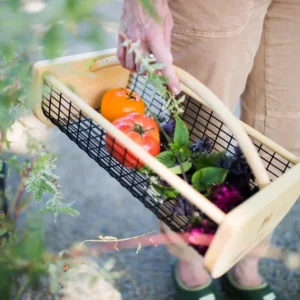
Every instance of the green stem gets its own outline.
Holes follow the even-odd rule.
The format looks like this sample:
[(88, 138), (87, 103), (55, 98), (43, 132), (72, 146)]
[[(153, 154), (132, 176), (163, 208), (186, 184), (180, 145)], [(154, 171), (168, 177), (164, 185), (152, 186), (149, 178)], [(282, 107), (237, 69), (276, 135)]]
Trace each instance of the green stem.
[(151, 109), (147, 106), (147, 109), (153, 118), (157, 123), (161, 130), (164, 136), (168, 142), (169, 143), (173, 143), (173, 141), (172, 140), (161, 126), (160, 123), (155, 115)]
[[(165, 131), (160, 124), (160, 123), (155, 115), (151, 109), (147, 106), (147, 109), (153, 118), (157, 123), (160, 128), (160, 129), (168, 142), (169, 143), (173, 143), (172, 139), (171, 139)], [(177, 152), (176, 155), (176, 156), (178, 160), (180, 167), (181, 172), (185, 181), (188, 182), (188, 180), (185, 172), (183, 166), (182, 162), (181, 157)]]
[(24, 193), (28, 177), (25, 173), (21, 179), (20, 183), (15, 196), (11, 202), (9, 206), (7, 214), (12, 220), (16, 220), (18, 215), (18, 212), (21, 200)]
[(22, 295), (24, 292), (29, 282), (29, 280), (27, 279), (25, 279), (23, 284), (21, 286), (16, 296), (16, 300), (20, 300)]
[(135, 98), (131, 95), (133, 94), (133, 89), (132, 89), (129, 95), (130, 98)]

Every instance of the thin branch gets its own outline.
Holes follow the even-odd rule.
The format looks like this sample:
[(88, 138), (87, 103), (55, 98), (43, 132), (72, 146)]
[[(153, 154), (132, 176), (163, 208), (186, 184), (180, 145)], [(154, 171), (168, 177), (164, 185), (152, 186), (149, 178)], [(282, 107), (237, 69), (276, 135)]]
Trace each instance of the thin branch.
[(29, 174), (31, 170), (31, 168), (26, 168), (22, 175), (22, 177), (18, 188), (15, 196), (11, 202), (9, 206), (7, 214), (8, 216), (12, 214), (11, 218), (12, 220), (16, 220), (18, 216), (20, 209), (21, 201), (29, 178)]
[(16, 220), (16, 209), (17, 205), (19, 208), (19, 204), (22, 198), (24, 191), (25, 191), (26, 183), (28, 179), (28, 177), (27, 176), (23, 176), (21, 180), (15, 196), (13, 199), (10, 203), (7, 214), (8, 216), (12, 214), (11, 218), (13, 219), (11, 220)]
[(28, 279), (24, 279), (24, 281), (19, 290), (18, 291), (18, 292), (15, 299), (18, 300), (20, 300), (22, 296), (22, 295), (24, 292), (29, 282), (29, 280)]
[(147, 236), (155, 232), (156, 231), (152, 231), (141, 235), (139, 235), (132, 237), (128, 238), (118, 239), (114, 237), (104, 237), (100, 236), (100, 239), (96, 240), (86, 240), (81, 243), (80, 244), (81, 247), (84, 243), (89, 242), (107, 243), (110, 242), (119, 242), (132, 240), (140, 238), (144, 236)]
[[(291, 270), (296, 269), (300, 267), (300, 254), (295, 252), (283, 250), (275, 246), (270, 246), (263, 242), (257, 249), (249, 254), (253, 257), (257, 257), (261, 258), (263, 257), (278, 260), (283, 262), (287, 268)], [(145, 247), (152, 246), (176, 244), (176, 242), (170, 240), (167, 234), (160, 233), (153, 235), (143, 234), (143, 235), (131, 238), (121, 239), (118, 241), (124, 241), (118, 244), (118, 249), (138, 248), (139, 250), (143, 246)], [(89, 248), (81, 247), (75, 247), (66, 252), (65, 252), (69, 258), (74, 258), (80, 255), (93, 255), (97, 256), (99, 253), (111, 251), (116, 251), (115, 247), (116, 241), (111, 240), (105, 242), (100, 246), (94, 246)], [(195, 239), (193, 245), (196, 246), (209, 246), (215, 236), (211, 234), (201, 234)], [(178, 236), (177, 242), (180, 243), (183, 241), (189, 243), (189, 232), (184, 232), (182, 233), (176, 233)], [(268, 246), (267, 253), (265, 250), (266, 246)]]

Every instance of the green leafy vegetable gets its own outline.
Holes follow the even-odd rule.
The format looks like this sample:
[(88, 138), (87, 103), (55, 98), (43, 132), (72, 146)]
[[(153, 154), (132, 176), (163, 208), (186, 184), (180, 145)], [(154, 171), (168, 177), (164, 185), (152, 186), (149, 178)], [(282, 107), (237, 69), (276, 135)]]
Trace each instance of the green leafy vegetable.
[(192, 162), (195, 168), (195, 169), (199, 170), (203, 168), (214, 166), (215, 166), (218, 161), (225, 155), (225, 152), (212, 152), (214, 153), (206, 154), (198, 154), (192, 157)]
[(49, 58), (54, 58), (59, 56), (62, 54), (62, 50), (64, 45), (64, 28), (62, 25), (58, 24), (54, 24), (54, 25), (50, 27), (50, 28), (44, 36), (44, 52), (46, 57)]
[(156, 159), (160, 161), (163, 164), (169, 168), (171, 168), (175, 165), (176, 161), (176, 156), (174, 152), (172, 151), (166, 151), (159, 153), (156, 157)]
[[(182, 163), (182, 167), (184, 171), (185, 172), (189, 171), (191, 169), (192, 165), (193, 164), (189, 161), (185, 161), (187, 162)], [(174, 173), (179, 175), (182, 174), (182, 170), (180, 165), (176, 166), (172, 168), (170, 168), (170, 171)]]
[(174, 136), (174, 145), (175, 143), (176, 147), (181, 148), (185, 147), (189, 145), (189, 132), (187, 127), (183, 120), (181, 120), (181, 118), (177, 116), (176, 119), (176, 124)]
[(183, 162), (190, 158), (192, 154), (192, 151), (190, 150), (186, 147), (183, 148), (182, 147), (179, 151), (179, 155), (182, 162), (183, 160)]
[(156, 192), (160, 195), (167, 198), (174, 198), (178, 196), (179, 194), (173, 187), (169, 187), (154, 183), (152, 185)]
[(192, 178), (192, 183), (194, 188), (201, 192), (206, 190), (210, 185), (215, 184), (220, 184), (224, 182), (226, 178), (228, 171), (228, 170), (220, 168), (212, 167), (206, 167), (194, 173), (193, 177)]

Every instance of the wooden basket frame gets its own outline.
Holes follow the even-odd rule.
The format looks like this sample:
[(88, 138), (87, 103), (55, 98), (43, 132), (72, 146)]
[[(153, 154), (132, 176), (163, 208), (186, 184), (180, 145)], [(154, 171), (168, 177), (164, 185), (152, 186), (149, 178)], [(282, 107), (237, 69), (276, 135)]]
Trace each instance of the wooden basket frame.
[[(52, 85), (58, 88), (74, 105), (127, 147), (133, 154), (139, 157), (160, 176), (182, 193), (190, 202), (201, 210), (219, 225), (216, 235), (205, 257), (205, 265), (214, 278), (221, 276), (260, 242), (274, 229), (290, 209), (297, 199), (300, 193), (300, 159), (241, 121), (234, 117), (218, 97), (191, 75), (179, 68), (175, 67), (184, 92), (216, 112), (231, 131), (238, 142), (255, 176), (257, 182), (261, 190), (249, 199), (226, 215), (202, 195), (136, 144), (93, 109), (96, 100), (107, 90), (114, 87), (126, 86), (130, 72), (121, 68), (115, 54), (115, 49), (65, 57), (55, 60), (38, 62), (34, 65), (33, 76), (33, 89), (36, 106), (34, 112), (39, 120), (48, 125), (53, 125), (43, 113), (41, 107), (44, 77)], [(269, 178), (265, 168), (249, 136), (254, 138), (295, 165), (287, 172), (270, 184)], [(83, 88), (76, 93), (71, 90), (67, 85), (82, 86), (87, 83), (87, 89)]]

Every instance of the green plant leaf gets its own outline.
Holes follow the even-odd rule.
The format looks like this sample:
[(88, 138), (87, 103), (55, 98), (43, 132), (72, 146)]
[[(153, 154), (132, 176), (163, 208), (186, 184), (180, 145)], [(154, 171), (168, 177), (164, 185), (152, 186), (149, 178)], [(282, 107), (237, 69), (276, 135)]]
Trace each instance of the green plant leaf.
[(64, 47), (64, 26), (60, 24), (53, 24), (45, 34), (43, 39), (45, 56), (48, 58), (54, 58), (59, 56), (62, 54), (62, 50)]
[(220, 184), (224, 182), (228, 173), (228, 170), (222, 168), (210, 167), (206, 167), (194, 173), (193, 177), (192, 178), (192, 183), (194, 188), (201, 192), (205, 191), (210, 185), (215, 184)]
[(21, 167), (18, 162), (18, 158), (17, 155), (13, 155), (13, 156), (9, 158), (8, 163), (10, 165), (16, 169), (19, 174), (21, 171)]
[(181, 148), (179, 151), (179, 153), (178, 153), (182, 162), (186, 161), (187, 159), (191, 157), (192, 153), (192, 151), (188, 149), (187, 145), (186, 147)]
[[(182, 165), (182, 169), (183, 167), (184, 172), (186, 172), (190, 170), (192, 166), (192, 163), (189, 161), (184, 162)], [(179, 165), (177, 166), (176, 166), (172, 168), (170, 168), (170, 171), (174, 173), (175, 174), (182, 174), (181, 166)]]
[(166, 66), (166, 64), (162, 63), (155, 63), (150, 65), (152, 66), (150, 67), (154, 68), (154, 69), (159, 71), (160, 70), (164, 69)]
[(71, 0), (66, 0), (66, 10), (65, 8), (66, 13), (70, 19), (76, 22), (78, 22), (85, 18), (86, 17), (91, 16), (92, 11), (95, 7), (94, 8), (95, 4), (91, 1)]
[(203, 168), (215, 166), (218, 161), (225, 155), (225, 152), (212, 152), (214, 153), (206, 154), (198, 154), (193, 156), (192, 158), (192, 162), (195, 168), (195, 169), (199, 170)]
[(188, 145), (189, 143), (189, 132), (187, 127), (183, 120), (181, 120), (181, 118), (177, 116), (176, 119), (176, 123), (174, 137), (174, 144), (180, 148), (182, 148)]
[(11, 0), (7, 2), (9, 3), (9, 5), (13, 8), (11, 9), (18, 10), (21, 4), (21, 0)]
[(139, 172), (143, 174), (150, 174), (154, 172), (147, 166), (143, 166), (142, 168), (138, 169), (138, 173)]
[[(175, 164), (177, 160), (176, 156), (174, 152), (169, 150), (170, 151), (164, 151), (158, 154), (155, 158), (158, 160), (167, 167), (170, 168), (172, 168)], [(151, 174), (153, 173), (152, 169), (147, 166), (145, 166), (137, 170), (141, 173), (146, 174)]]
[(180, 149), (180, 147), (175, 144), (171, 143), (169, 145), (171, 150), (175, 151), (179, 151)]
[(165, 151), (160, 153), (155, 157), (155, 158), (161, 162), (163, 164), (169, 168), (173, 167), (175, 165), (176, 161), (176, 156), (173, 151)]
[(169, 198), (174, 198), (178, 196), (180, 194), (172, 187), (168, 187), (158, 184), (153, 183), (152, 186), (158, 194), (164, 197)]

